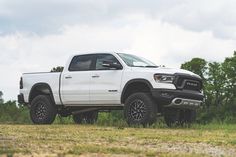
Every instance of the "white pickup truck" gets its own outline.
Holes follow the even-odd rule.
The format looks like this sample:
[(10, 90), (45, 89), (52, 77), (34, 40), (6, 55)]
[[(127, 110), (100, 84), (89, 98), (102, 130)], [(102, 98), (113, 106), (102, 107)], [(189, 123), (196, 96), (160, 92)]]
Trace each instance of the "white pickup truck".
[(62, 72), (38, 73), (26, 73), (21, 77), (20, 84), (20, 93), (18, 96), (18, 102), (27, 105), (30, 110), (30, 115), (33, 123), (38, 124), (52, 124), (57, 114), (64, 116), (73, 115), (74, 122), (79, 123), (85, 122), (90, 123), (95, 122), (98, 116), (98, 111), (117, 110), (124, 110), (124, 117), (129, 125), (133, 125), (140, 124), (145, 125), (154, 123), (158, 115), (163, 115), (168, 126), (174, 123), (190, 123), (194, 120), (196, 112), (196, 108), (200, 106), (204, 98), (202, 90), (202, 79), (197, 75), (188, 71), (180, 69), (172, 69), (163, 67), (159, 67), (146, 59), (129, 54), (117, 53), (89, 53), (81, 54), (70, 57)]

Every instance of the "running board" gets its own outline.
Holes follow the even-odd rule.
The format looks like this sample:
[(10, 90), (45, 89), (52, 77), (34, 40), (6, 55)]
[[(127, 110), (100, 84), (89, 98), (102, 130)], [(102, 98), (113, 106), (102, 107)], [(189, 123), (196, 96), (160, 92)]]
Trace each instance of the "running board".
[(98, 110), (100, 108), (89, 108), (85, 109), (79, 110), (72, 112), (72, 115), (75, 115), (76, 114), (88, 112)]

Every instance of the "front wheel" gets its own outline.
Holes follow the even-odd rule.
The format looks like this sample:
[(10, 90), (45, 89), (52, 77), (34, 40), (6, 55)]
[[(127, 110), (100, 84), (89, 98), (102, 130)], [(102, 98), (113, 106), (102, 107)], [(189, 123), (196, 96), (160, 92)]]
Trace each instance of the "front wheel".
[(34, 124), (52, 124), (54, 121), (57, 113), (56, 109), (51, 100), (50, 96), (46, 95), (39, 95), (35, 97), (31, 103), (30, 111), (30, 115), (31, 119)]
[(149, 125), (153, 124), (156, 120), (157, 109), (157, 105), (155, 103), (150, 94), (146, 93), (135, 93), (131, 95), (130, 95), (125, 102), (124, 111), (124, 115), (128, 124), (131, 125), (140, 125), (140, 124), (145, 126), (149, 124)]

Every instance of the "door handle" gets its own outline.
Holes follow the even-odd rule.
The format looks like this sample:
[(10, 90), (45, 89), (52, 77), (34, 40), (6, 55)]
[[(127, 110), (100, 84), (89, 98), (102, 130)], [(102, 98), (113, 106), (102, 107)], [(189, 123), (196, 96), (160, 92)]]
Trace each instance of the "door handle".
[(92, 78), (99, 78), (101, 76), (97, 75), (93, 75)]
[(73, 77), (69, 76), (65, 76), (65, 79), (71, 79)]

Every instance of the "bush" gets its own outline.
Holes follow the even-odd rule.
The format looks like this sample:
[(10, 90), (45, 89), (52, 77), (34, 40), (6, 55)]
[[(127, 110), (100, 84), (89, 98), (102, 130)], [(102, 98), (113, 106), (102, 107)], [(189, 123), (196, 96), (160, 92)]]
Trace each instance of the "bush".
[(97, 123), (98, 125), (111, 126), (122, 126), (126, 125), (126, 123), (124, 119), (123, 112), (123, 110), (117, 111), (118, 110), (114, 110), (116, 111), (106, 112), (99, 113), (99, 115)]
[(27, 124), (31, 123), (29, 116), (29, 112), (27, 107), (21, 105), (17, 106), (15, 101), (8, 101), (8, 102), (0, 104), (0, 123), (22, 123)]
[(220, 123), (231, 124), (236, 123), (236, 99), (232, 100), (234, 101), (229, 102), (223, 106), (217, 106), (219, 107), (213, 106), (208, 107), (210, 108), (206, 108), (206, 107), (199, 110), (198, 113), (197, 122), (202, 124), (213, 123)]

